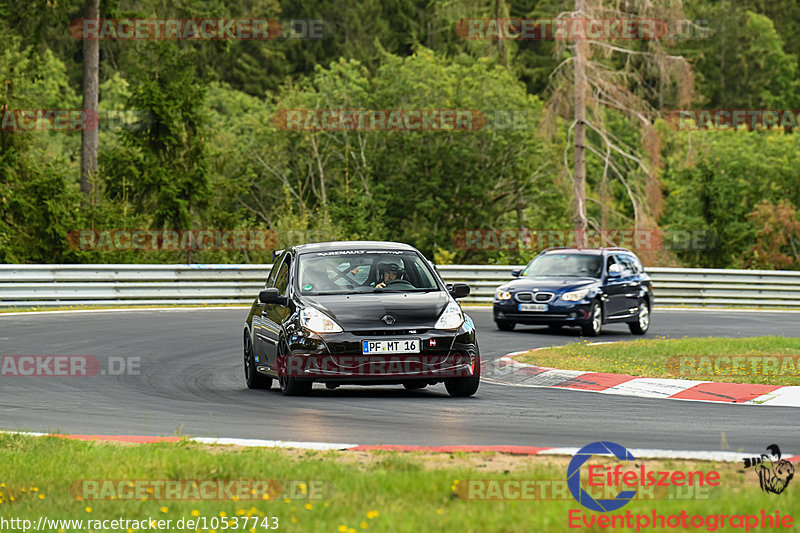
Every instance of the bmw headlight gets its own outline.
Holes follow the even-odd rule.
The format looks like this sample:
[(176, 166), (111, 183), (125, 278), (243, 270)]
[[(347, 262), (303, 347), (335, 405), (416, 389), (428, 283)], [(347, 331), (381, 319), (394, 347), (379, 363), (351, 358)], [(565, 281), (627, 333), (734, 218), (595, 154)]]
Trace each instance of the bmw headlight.
[(437, 321), (434, 327), (436, 329), (454, 330), (458, 328), (464, 323), (464, 316), (460, 307), (455, 303), (450, 303), (446, 308)]
[(315, 333), (334, 333), (343, 331), (340, 325), (330, 317), (313, 307), (306, 307), (300, 311), (299, 316), (301, 325)]
[(498, 290), (495, 296), (497, 300), (507, 300), (511, 299), (511, 293), (508, 291), (502, 290)]
[(575, 302), (583, 300), (589, 292), (589, 288), (585, 289), (581, 289), (581, 290), (564, 293), (561, 297), (562, 300), (567, 301), (573, 301)]

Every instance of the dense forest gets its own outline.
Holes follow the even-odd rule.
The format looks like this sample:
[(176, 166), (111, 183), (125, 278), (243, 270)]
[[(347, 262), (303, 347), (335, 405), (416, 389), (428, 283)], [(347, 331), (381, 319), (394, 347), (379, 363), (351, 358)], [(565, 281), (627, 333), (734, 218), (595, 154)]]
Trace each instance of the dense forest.
[[(411, 243), (440, 263), (518, 263), (534, 255), (537, 246), (464, 246), (463, 235), (472, 230), (524, 230), (527, 235), (573, 228), (576, 64), (586, 85), (586, 218), (590, 231), (632, 230), (656, 233), (663, 245), (639, 251), (647, 264), (735, 268), (800, 268), (800, 136), (783, 114), (775, 127), (705, 127), (680, 115), (679, 110), (800, 110), (800, 4), (795, 0), (367, 0), (246, 0), (230, 3), (213, 0), (100, 0), (101, 19), (269, 19), (281, 27), (270, 39), (130, 39), (116, 33), (99, 40), (98, 170), (81, 190), (81, 132), (71, 128), (38, 127), (26, 132), (17, 124), (23, 110), (82, 110), (85, 40), (74, 35), (93, 0), (0, 1), (0, 263), (80, 263), (271, 262), (270, 249), (138, 249), (130, 246), (82, 247), (80, 233), (105, 230), (268, 230), (276, 239), (267, 248), (320, 238), (395, 240)], [(652, 39), (497, 39), (498, 32), (469, 37), (470, 23), (486, 30), (489, 19), (552, 19), (567, 17), (581, 4), (587, 19), (621, 18), (665, 21), (670, 30)], [(470, 127), (408, 128), (408, 113), (469, 111)], [(322, 127), (319, 120), (357, 118), (358, 111), (379, 111), (402, 127)], [(703, 235), (700, 245), (689, 245), (674, 235)]]

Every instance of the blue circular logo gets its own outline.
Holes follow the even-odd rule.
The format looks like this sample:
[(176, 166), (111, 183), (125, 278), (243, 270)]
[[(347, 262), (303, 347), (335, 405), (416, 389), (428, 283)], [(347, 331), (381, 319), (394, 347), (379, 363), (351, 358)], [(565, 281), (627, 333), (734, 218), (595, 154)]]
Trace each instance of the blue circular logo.
[(619, 492), (614, 499), (595, 499), (586, 492), (581, 486), (580, 470), (582, 465), (594, 455), (614, 456), (621, 461), (631, 461), (636, 459), (625, 447), (612, 442), (601, 441), (592, 443), (580, 449), (573, 457), (568, 466), (567, 479), (568, 486), (573, 497), (579, 504), (593, 511), (606, 512), (613, 511), (621, 508), (636, 496), (636, 490)]

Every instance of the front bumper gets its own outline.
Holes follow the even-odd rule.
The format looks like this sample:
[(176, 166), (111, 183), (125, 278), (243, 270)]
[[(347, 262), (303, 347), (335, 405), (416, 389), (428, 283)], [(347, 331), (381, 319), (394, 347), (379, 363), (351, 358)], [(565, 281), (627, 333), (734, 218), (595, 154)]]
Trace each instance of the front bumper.
[[(360, 331), (348, 331), (332, 334), (312, 334), (307, 331), (300, 331), (289, 337), (290, 353), (277, 363), (277, 374), (304, 380), (331, 383), (388, 384), (412, 381), (423, 381), (432, 384), (448, 379), (470, 377), (479, 373), (480, 358), (473, 325), (470, 321), (457, 330), (415, 329)], [(389, 340), (420, 339), (420, 353), (404, 354), (361, 354), (362, 340)], [(266, 368), (257, 368), (259, 372), (268, 373)]]
[(547, 310), (542, 312), (524, 311), (519, 310), (519, 303), (513, 299), (500, 301), (495, 300), (493, 304), (493, 315), (495, 321), (508, 321), (522, 324), (539, 325), (559, 324), (563, 325), (588, 323), (590, 319), (591, 301), (585, 300), (577, 302), (566, 302), (558, 298), (547, 304)]

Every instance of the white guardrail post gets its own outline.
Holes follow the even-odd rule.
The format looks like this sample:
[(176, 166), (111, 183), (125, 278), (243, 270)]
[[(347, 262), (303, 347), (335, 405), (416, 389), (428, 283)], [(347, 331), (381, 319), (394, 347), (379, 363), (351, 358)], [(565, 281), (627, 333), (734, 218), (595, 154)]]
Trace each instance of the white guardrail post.
[[(85, 306), (98, 305), (169, 305), (182, 304), (201, 305), (232, 304), (246, 305), (252, 302), (268, 276), (271, 265), (144, 265), (95, 264), (91, 265), (0, 265), (0, 308)], [(653, 280), (656, 306), (779, 308), (800, 308), (800, 272), (707, 269), (651, 268), (646, 269)], [(511, 279), (511, 271), (522, 266), (482, 265), (438, 265), (437, 269), (446, 282), (465, 281), (473, 290), (464, 303), (490, 303), (496, 287)]]

